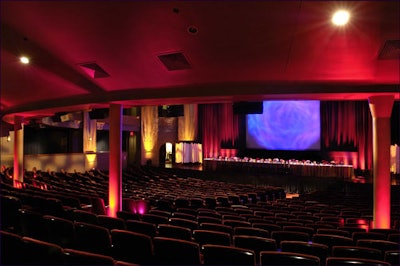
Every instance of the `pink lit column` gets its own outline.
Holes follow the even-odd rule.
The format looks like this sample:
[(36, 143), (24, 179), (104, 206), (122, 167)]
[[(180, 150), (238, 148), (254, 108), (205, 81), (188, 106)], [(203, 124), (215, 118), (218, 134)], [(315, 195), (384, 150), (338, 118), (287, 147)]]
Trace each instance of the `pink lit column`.
[(390, 171), (390, 138), (391, 140), (390, 118), (394, 101), (394, 97), (390, 95), (388, 96), (373, 96), (369, 98), (369, 104), (373, 120), (373, 168), (374, 196), (373, 217), (374, 221), (373, 228), (390, 228), (390, 220), (391, 222), (390, 213), (391, 182)]
[(23, 148), (24, 147), (23, 142), (24, 136), (23, 131), (24, 127), (23, 122), (23, 117), (19, 116), (15, 116), (14, 119), (14, 158), (13, 173), (14, 187), (16, 187), (16, 181), (23, 182), (24, 159)]
[(109, 212), (109, 216), (116, 217), (117, 215), (117, 211), (120, 211), (122, 207), (122, 106), (118, 104), (110, 104), (109, 121), (110, 125), (109, 134)]

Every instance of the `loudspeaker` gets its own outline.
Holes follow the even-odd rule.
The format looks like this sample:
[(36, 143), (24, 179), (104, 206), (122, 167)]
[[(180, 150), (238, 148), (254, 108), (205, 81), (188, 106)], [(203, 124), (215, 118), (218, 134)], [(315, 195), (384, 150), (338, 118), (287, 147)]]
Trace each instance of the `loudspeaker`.
[(239, 102), (233, 103), (233, 110), (234, 114), (262, 114), (263, 112), (263, 103), (262, 101), (260, 102)]
[(92, 119), (103, 119), (108, 118), (109, 114), (109, 113), (108, 109), (104, 108), (100, 109), (93, 109), (93, 110), (89, 112), (89, 118)]
[(184, 106), (182, 105), (165, 105), (161, 106), (158, 106), (158, 116), (161, 117), (175, 117), (184, 116)]

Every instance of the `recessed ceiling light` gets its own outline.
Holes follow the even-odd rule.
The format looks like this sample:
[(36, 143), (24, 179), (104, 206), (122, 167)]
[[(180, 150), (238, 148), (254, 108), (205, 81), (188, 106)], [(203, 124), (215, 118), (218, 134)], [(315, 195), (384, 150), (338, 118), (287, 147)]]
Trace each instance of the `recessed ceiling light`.
[(24, 64), (29, 64), (30, 61), (28, 57), (24, 56), (21, 56), (20, 58), (20, 62)]
[(333, 24), (338, 26), (342, 26), (348, 23), (350, 16), (349, 12), (344, 10), (340, 10), (336, 12), (335, 12), (332, 18), (332, 22)]

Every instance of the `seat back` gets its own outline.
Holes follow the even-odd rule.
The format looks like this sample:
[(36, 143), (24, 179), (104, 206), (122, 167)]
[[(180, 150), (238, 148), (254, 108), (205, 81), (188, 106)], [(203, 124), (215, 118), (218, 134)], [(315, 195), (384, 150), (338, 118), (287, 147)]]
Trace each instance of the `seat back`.
[(332, 256), (337, 257), (361, 258), (377, 260), (383, 260), (383, 254), (380, 250), (373, 248), (364, 247), (356, 246), (333, 246), (332, 249)]
[(205, 244), (214, 244), (219, 245), (230, 246), (231, 244), (231, 235), (227, 233), (223, 232), (219, 232), (210, 230), (205, 230), (199, 229), (193, 231), (193, 237), (194, 241), (200, 245), (200, 247), (204, 245)]
[(269, 238), (270, 236), (270, 232), (264, 229), (252, 227), (235, 227), (233, 233), (233, 235), (241, 235), (256, 236), (260, 237)]
[(75, 243), (75, 229), (74, 224), (72, 221), (61, 218), (48, 215), (43, 216), (44, 223), (44, 227), (46, 228), (49, 242), (56, 244), (64, 248), (72, 248)]
[(328, 246), (323, 244), (313, 243), (301, 241), (281, 241), (281, 250), (285, 252), (290, 252), (306, 254), (316, 256), (319, 258), (321, 263), (325, 263), (326, 258), (329, 256), (329, 248)]
[(203, 230), (209, 230), (214, 231), (227, 233), (231, 234), (233, 229), (232, 228), (231, 226), (215, 223), (201, 223), (200, 225), (200, 229)]
[(280, 244), (280, 242), (284, 240), (302, 241), (307, 242), (310, 240), (309, 234), (307, 233), (302, 232), (284, 231), (273, 231), (271, 234), (271, 238), (275, 239), (279, 248)]
[(154, 263), (153, 245), (151, 237), (147, 235), (135, 232), (125, 231), (127, 230), (111, 229), (112, 250), (111, 254), (114, 259), (129, 262), (131, 263), (148, 265)]
[(0, 259), (0, 265), (20, 265), (25, 264), (24, 259), (26, 259), (26, 257), (20, 255), (25, 252), (24, 251), (24, 244), (22, 241), (22, 237), (16, 234), (4, 231), (0, 231), (0, 249), (1, 247), (0, 254), (1, 254)]
[(22, 240), (24, 246), (23, 251), (19, 255), (25, 257), (25, 262), (30, 265), (60, 265), (64, 264), (63, 250), (60, 246), (47, 242), (27, 237), (23, 237)]
[(374, 248), (379, 250), (383, 253), (385, 253), (385, 251), (392, 250), (400, 250), (400, 243), (383, 240), (369, 239), (361, 239), (357, 241), (356, 245), (358, 246)]
[(112, 217), (105, 215), (97, 215), (97, 217), (98, 225), (106, 228), (110, 230), (115, 229), (125, 230), (126, 228), (125, 221), (121, 218), (116, 217)]
[(185, 227), (178, 226), (167, 224), (159, 224), (158, 227), (158, 236), (178, 239), (190, 241), (192, 240), (192, 233), (190, 229)]
[(384, 260), (385, 262), (389, 262), (392, 265), (400, 265), (400, 251), (398, 250), (387, 250), (389, 251), (385, 251), (384, 256)]
[(326, 266), (348, 265), (367, 266), (391, 266), (391, 264), (387, 262), (377, 260), (373, 260), (358, 258), (354, 258), (336, 257), (328, 257), (326, 261)]
[(77, 249), (89, 252), (96, 253), (104, 255), (109, 255), (111, 251), (111, 240), (109, 232), (107, 228), (87, 223), (79, 222), (75, 222), (75, 226), (76, 244)]
[(204, 265), (249, 265), (254, 266), (256, 265), (255, 254), (253, 250), (229, 246), (217, 245), (210, 244), (206, 244), (202, 246), (202, 250)]
[(127, 220), (126, 223), (126, 230), (139, 233), (145, 234), (151, 237), (154, 237), (156, 234), (156, 225), (152, 223), (143, 221), (131, 220)]
[(289, 252), (267, 251), (262, 251), (260, 254), (260, 264), (261, 266), (266, 265), (306, 265), (319, 266), (320, 264), (320, 259), (316, 256), (303, 254), (299, 253)]
[(201, 265), (200, 256), (200, 249), (198, 244), (194, 242), (177, 239), (168, 238), (162, 237), (153, 237), (153, 243), (155, 260), (155, 264), (162, 265)]
[(275, 240), (270, 238), (266, 238), (255, 236), (240, 235), (237, 235), (233, 236), (233, 243), (235, 247), (236, 247), (253, 250), (255, 253), (256, 259), (256, 263), (258, 264), (259, 263), (260, 253), (262, 251), (277, 251), (277, 245)]
[(89, 252), (80, 250), (72, 249), (64, 249), (64, 257), (65, 265), (105, 265), (114, 266), (114, 260), (112, 257), (104, 255)]

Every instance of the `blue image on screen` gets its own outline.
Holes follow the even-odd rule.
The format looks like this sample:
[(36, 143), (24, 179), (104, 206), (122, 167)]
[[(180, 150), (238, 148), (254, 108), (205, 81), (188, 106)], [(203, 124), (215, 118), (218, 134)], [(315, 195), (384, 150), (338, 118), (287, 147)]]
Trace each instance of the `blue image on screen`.
[(263, 101), (263, 114), (257, 114), (247, 115), (247, 127), (246, 138), (247, 148), (265, 149), (272, 150), (320, 150), (320, 101)]

